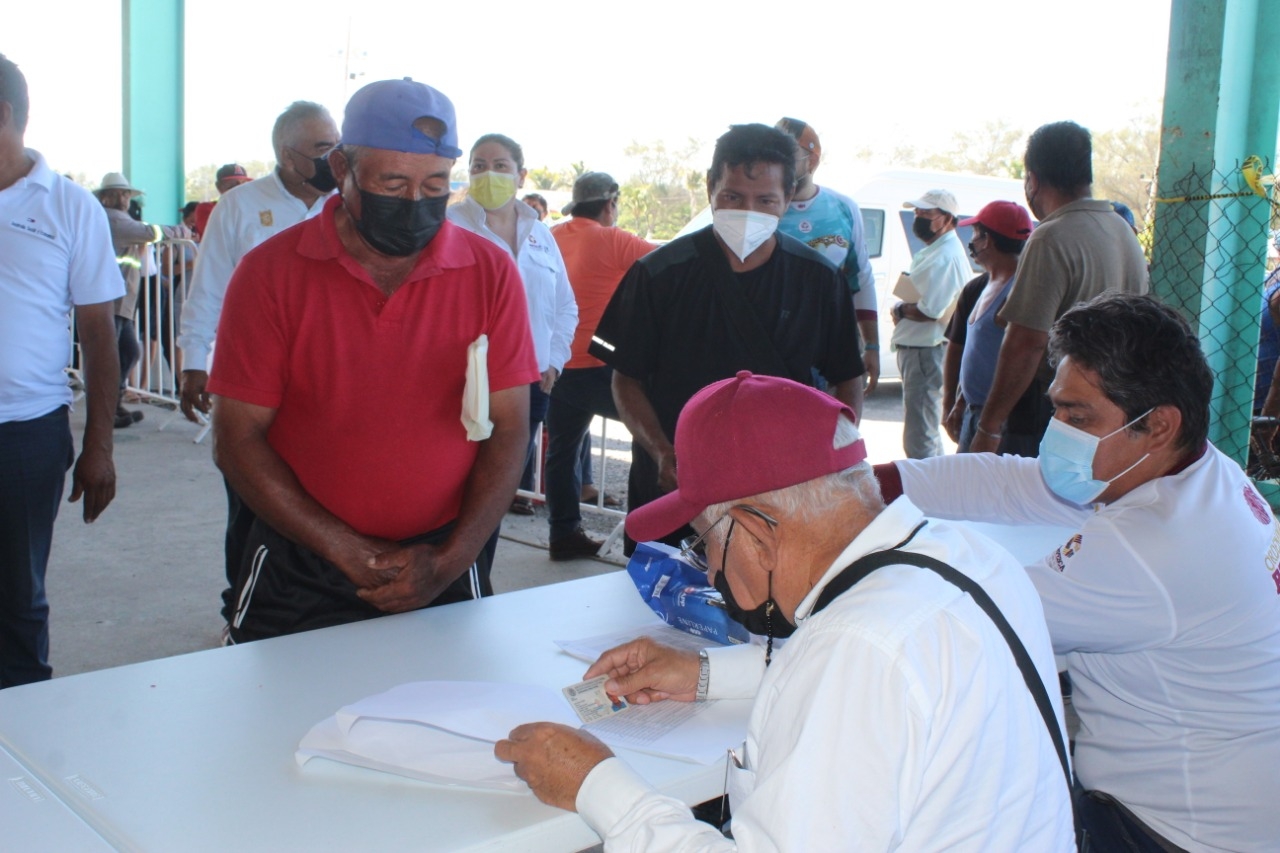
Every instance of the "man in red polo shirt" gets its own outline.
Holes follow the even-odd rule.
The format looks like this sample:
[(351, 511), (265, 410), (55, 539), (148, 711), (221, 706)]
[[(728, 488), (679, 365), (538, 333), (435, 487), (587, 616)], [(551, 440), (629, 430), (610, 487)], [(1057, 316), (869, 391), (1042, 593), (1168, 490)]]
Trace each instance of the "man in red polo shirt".
[(238, 643), (488, 595), (488, 569), (476, 559), (513, 498), (527, 445), (528, 384), (538, 378), (520, 278), (508, 255), (483, 239), (445, 222), (450, 170), (459, 154), (453, 105), (442, 93), (407, 79), (372, 83), (355, 93), (345, 111), (342, 145), (329, 158), (340, 191), (319, 215), (272, 238), (245, 256), (230, 281), (208, 390), (216, 396), (215, 460), (233, 487), (257, 514), (237, 584), (230, 638)]

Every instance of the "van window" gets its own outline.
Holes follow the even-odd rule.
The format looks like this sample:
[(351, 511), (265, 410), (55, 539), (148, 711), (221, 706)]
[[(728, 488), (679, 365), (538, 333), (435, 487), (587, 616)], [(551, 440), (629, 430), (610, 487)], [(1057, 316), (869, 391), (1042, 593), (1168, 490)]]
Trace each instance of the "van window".
[(881, 256), (883, 251), (885, 210), (860, 208), (863, 223), (865, 240), (869, 258), (877, 258)]

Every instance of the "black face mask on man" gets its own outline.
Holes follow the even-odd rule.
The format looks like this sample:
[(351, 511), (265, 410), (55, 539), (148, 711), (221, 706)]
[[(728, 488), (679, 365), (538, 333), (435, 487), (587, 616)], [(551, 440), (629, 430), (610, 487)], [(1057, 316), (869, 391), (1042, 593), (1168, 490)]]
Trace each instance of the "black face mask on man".
[(337, 187), (337, 182), (331, 170), (327, 156), (311, 158), (314, 168), (314, 173), (311, 178), (305, 179), (305, 183), (322, 193), (329, 193)]
[(414, 200), (376, 194), (360, 189), (361, 217), (355, 221), (357, 231), (369, 246), (382, 254), (395, 257), (404, 257), (417, 253), (426, 247), (437, 234), (445, 220), (448, 196), (427, 197)]
[[(729, 616), (753, 634), (774, 638), (788, 638), (794, 633), (797, 627), (783, 617), (776, 602), (772, 597), (771, 582), (769, 596), (764, 602), (749, 610), (742, 608), (735, 598), (727, 578), (724, 566), (717, 574), (713, 582), (714, 587), (722, 596)], [(723, 551), (727, 556), (728, 548), (736, 522), (731, 519), (729, 529), (726, 533)]]
[(917, 216), (912, 223), (912, 231), (921, 241), (927, 241), (931, 239), (935, 236), (932, 226), (932, 221), (923, 217)]

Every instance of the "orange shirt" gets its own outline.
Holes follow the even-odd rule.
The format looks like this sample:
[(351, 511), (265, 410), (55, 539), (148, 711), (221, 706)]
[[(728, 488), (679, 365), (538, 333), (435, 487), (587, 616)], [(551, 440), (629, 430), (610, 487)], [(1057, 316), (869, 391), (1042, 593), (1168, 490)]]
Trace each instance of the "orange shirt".
[(571, 356), (565, 368), (603, 367), (603, 362), (588, 354), (588, 348), (602, 314), (622, 279), (633, 263), (658, 246), (616, 227), (606, 227), (589, 218), (575, 217), (550, 229), (564, 259), (569, 280), (578, 305), (578, 324), (571, 348)]

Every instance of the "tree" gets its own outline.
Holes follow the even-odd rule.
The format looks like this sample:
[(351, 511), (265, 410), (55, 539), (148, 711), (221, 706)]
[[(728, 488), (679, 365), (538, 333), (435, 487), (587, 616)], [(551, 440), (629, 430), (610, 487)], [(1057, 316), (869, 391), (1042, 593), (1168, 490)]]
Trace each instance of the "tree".
[(934, 153), (924, 156), (918, 164), (923, 168), (954, 172), (965, 172), (979, 175), (1019, 179), (1023, 178), (1023, 141), (1027, 134), (1002, 119), (988, 122), (976, 130), (968, 132), (956, 132), (947, 151)]
[(691, 218), (705, 196), (705, 176), (700, 168), (693, 166), (694, 160), (702, 146), (697, 140), (689, 139), (683, 148), (671, 152), (662, 140), (645, 145), (634, 141), (625, 150), (627, 156), (639, 161), (639, 167), (621, 189), (619, 226), (653, 239), (667, 239), (675, 235)]
[(529, 169), (527, 179), (533, 184), (533, 188), (537, 190), (552, 190), (571, 189), (575, 178), (571, 171), (561, 170), (553, 170), (546, 166)]
[[(205, 201), (216, 200), (218, 196), (215, 184), (217, 170), (223, 164), (207, 164), (187, 172), (185, 184), (185, 198), (189, 201)], [(240, 162), (249, 176), (256, 178), (267, 174), (275, 168), (275, 163), (258, 160)]]
[(1160, 124), (1160, 111), (1157, 105), (1137, 115), (1124, 127), (1093, 134), (1093, 166), (1094, 178), (1093, 193), (1095, 197), (1122, 202), (1131, 208), (1139, 225), (1153, 220), (1152, 200), (1155, 189), (1155, 176), (1159, 160)]

